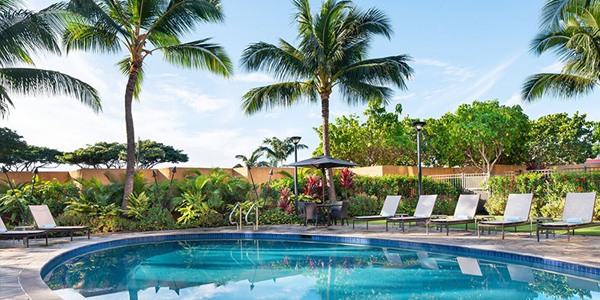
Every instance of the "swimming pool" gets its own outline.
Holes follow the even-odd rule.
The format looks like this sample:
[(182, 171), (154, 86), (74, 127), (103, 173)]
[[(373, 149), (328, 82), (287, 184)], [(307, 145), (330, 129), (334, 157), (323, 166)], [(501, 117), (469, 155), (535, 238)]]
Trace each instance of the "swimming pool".
[(169, 237), (155, 240), (127, 240), (90, 246), (66, 254), (50, 262), (41, 272), (49, 287), (65, 299), (167, 299), (474, 299), (500, 298), (505, 299), (600, 299), (597, 269), (587, 271), (564, 265), (552, 267), (543, 271), (540, 266), (553, 266), (533, 258), (509, 254), (480, 253), (476, 250), (447, 248), (441, 253), (436, 245), (403, 244), (396, 241), (357, 239), (358, 244), (338, 243), (349, 241), (342, 238), (324, 237), (281, 236), (274, 240), (275, 235), (257, 236), (246, 240), (244, 235), (232, 235), (228, 237), (204, 236), (200, 238)]

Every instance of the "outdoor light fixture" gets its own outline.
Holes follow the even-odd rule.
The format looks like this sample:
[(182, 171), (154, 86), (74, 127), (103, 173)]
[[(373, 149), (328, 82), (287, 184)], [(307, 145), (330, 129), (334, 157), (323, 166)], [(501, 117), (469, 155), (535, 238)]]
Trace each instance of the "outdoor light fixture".
[(33, 174), (32, 180), (31, 189), (28, 202), (27, 204), (29, 205), (31, 202), (34, 191), (35, 183), (39, 173), (38, 168), (36, 167), (33, 172), (34, 176)]
[[(169, 197), (171, 193), (171, 188), (175, 174), (177, 173), (177, 170), (176, 166), (172, 168), (171, 175), (169, 186), (168, 188), (167, 195), (165, 196)], [(167, 201), (166, 201), (163, 204), (163, 206), (165, 209), (167, 205)]]
[(25, 223), (29, 224), (27, 214), (25, 213), (21, 203), (18, 198), (17, 195), (17, 193), (14, 193), (14, 188), (10, 179), (8, 175), (8, 170), (3, 166), (1, 169), (2, 173), (4, 173), (6, 177), (10, 187), (13, 192), (15, 199), (23, 216)]
[(419, 197), (422, 193), (422, 177), (421, 156), (421, 150), (420, 133), (423, 128), (426, 124), (426, 122), (420, 121), (416, 121), (412, 123), (413, 127), (416, 129), (417, 133), (417, 143), (418, 165), (418, 191)]
[[(294, 170), (295, 168), (294, 177), (294, 184), (295, 204), (295, 212), (297, 216), (298, 214), (298, 189), (297, 168), (295, 165)], [(294, 162), (297, 162), (297, 146), (298, 144), (301, 139), (301, 137), (297, 136), (292, 136), (291, 139), (294, 145), (294, 152), (295, 158)]]

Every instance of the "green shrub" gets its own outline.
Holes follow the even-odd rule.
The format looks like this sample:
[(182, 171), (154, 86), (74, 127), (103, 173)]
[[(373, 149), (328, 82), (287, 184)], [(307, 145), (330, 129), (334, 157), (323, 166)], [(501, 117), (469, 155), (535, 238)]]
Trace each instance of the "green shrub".
[(285, 212), (279, 208), (273, 208), (259, 213), (259, 225), (269, 225), (292, 224), (300, 224), (300, 217), (294, 214), (289, 214)]
[[(414, 197), (418, 197), (418, 180), (416, 176), (408, 176), (394, 175), (392, 176), (380, 176), (376, 177), (362, 176), (355, 176), (354, 179), (355, 192), (362, 193), (378, 197), (380, 199), (384, 199), (388, 195), (400, 195), (404, 198)], [(446, 195), (456, 199), (463, 191), (446, 182), (439, 182), (423, 176), (422, 180), (423, 194), (429, 194)]]
[[(533, 193), (534, 197), (531, 213), (532, 216), (555, 217), (561, 216), (564, 205), (565, 198), (567, 193), (588, 192), (600, 191), (600, 172), (595, 172), (591, 173), (557, 173), (549, 175), (544, 175), (537, 173), (529, 173), (520, 175), (513, 178), (503, 177), (493, 177), (489, 179), (488, 183), (491, 193), (489, 198), (485, 205), (486, 210), (491, 214), (498, 215), (502, 215), (505, 207), (508, 195), (512, 193)], [(595, 208), (594, 219), (597, 220), (600, 218), (600, 208), (597, 204)]]
[(214, 227), (227, 226), (229, 223), (225, 214), (217, 213), (207, 213), (209, 214), (204, 214), (193, 220), (190, 224), (185, 227), (188, 228), (196, 228), (200, 227), (205, 228)]

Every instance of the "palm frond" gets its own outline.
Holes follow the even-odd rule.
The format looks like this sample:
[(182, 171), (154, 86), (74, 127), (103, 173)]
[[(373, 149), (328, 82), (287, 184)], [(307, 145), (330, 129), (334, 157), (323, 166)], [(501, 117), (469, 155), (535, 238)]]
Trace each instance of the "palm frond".
[(41, 49), (53, 53), (60, 53), (60, 49), (58, 45), (55, 41), (54, 30), (52, 26), (45, 21), (43, 17), (33, 12), (22, 10), (16, 11), (12, 10), (0, 12), (0, 48), (0, 65), (4, 66), (8, 66), (20, 63), (33, 64), (29, 54)]
[(531, 102), (540, 98), (544, 95), (548, 95), (556, 97), (562, 97), (569, 98), (590, 93), (597, 84), (596, 79), (569, 74), (561, 74), (543, 73), (529, 76), (523, 86), (521, 94), (524, 101)]
[[(123, 14), (124, 10), (121, 6), (121, 1), (106, 0), (97, 2), (93, 0), (70, 0), (66, 8), (70, 12), (81, 17), (76, 19), (76, 24), (72, 23), (67, 26), (75, 26), (79, 25), (92, 26), (106, 29), (111, 28), (111, 31), (119, 33), (122, 37), (127, 37), (129, 34), (126, 29), (130, 25), (127, 18)], [(107, 11), (111, 11), (113, 16), (109, 15)], [(115, 20), (119, 20), (118, 24)]]
[(246, 115), (250, 115), (264, 109), (268, 110), (277, 107), (285, 107), (293, 105), (304, 99), (306, 99), (311, 102), (318, 102), (318, 94), (314, 82), (309, 81), (307, 82), (290, 82), (278, 83), (271, 85), (255, 88), (246, 93), (242, 98), (242, 109)]
[(369, 83), (355, 82), (347, 83), (341, 80), (338, 85), (341, 97), (350, 105), (365, 104), (374, 101), (382, 104), (383, 105), (387, 105), (390, 99), (393, 94), (393, 92), (390, 88), (368, 84)]
[(408, 80), (414, 75), (414, 71), (407, 63), (412, 59), (407, 55), (400, 55), (395, 56), (365, 60), (364, 60), (350, 66), (340, 74), (341, 79), (347, 84), (354, 82), (361, 82), (373, 85), (384, 85), (392, 83), (402, 90), (407, 90), (406, 81)]
[[(139, 102), (139, 98), (141, 91), (141, 85), (143, 82), (145, 72), (144, 71), (143, 64), (139, 71), (136, 83), (134, 89), (134, 99), (138, 100)], [(116, 64), (121, 72), (121, 73), (127, 77), (129, 77), (131, 69), (130, 61), (130, 57), (126, 57), (120, 61)]]
[(76, 50), (93, 51), (103, 53), (117, 53), (121, 51), (121, 44), (116, 31), (113, 27), (101, 27), (98, 25), (88, 25), (81, 23), (71, 23), (65, 30), (63, 36), (63, 43), (67, 52), (67, 53)]
[(14, 107), (14, 105), (5, 88), (0, 84), (0, 118), (3, 119), (7, 117), (8, 117), (9, 111), (9, 107)]
[(220, 22), (224, 20), (224, 16), (222, 10), (219, 0), (171, 0), (166, 7), (162, 8), (160, 13), (156, 14), (159, 18), (155, 20), (149, 29), (150, 35), (154, 32), (158, 32), (169, 35), (178, 36), (190, 32), (194, 29), (194, 25), (199, 22)]
[(296, 80), (307, 77), (312, 75), (310, 70), (304, 63), (304, 58), (303, 53), (284, 40), (280, 40), (280, 47), (268, 43), (262, 42), (252, 44), (245, 49), (240, 60), (240, 64), (243, 69), (247, 71), (262, 71), (271, 73), (280, 80)]
[(70, 76), (54, 71), (25, 68), (5, 68), (0, 70), (0, 85), (7, 90), (17, 92), (26, 95), (65, 95), (74, 97), (84, 104), (90, 107), (96, 112), (102, 111), (100, 99), (96, 90), (84, 82)]
[(224, 49), (219, 45), (211, 43), (207, 43), (208, 39), (200, 40), (172, 46), (166, 46), (162, 48), (165, 60), (172, 64), (183, 67), (194, 69), (204, 69), (225, 77), (230, 77), (233, 73), (233, 66)]
[(540, 26), (547, 29), (551, 29), (555, 28), (559, 26), (563, 20), (567, 18), (574, 13), (576, 13), (584, 7), (589, 5), (593, 1), (589, 0), (548, 0), (542, 9), (541, 14), (540, 22)]

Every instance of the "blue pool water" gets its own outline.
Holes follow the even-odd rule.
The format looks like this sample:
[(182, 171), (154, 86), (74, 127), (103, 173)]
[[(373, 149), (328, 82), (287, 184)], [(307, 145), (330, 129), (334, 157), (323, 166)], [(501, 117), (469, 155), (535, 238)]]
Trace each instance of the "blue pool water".
[(388, 247), (284, 240), (198, 240), (139, 244), (107, 249), (70, 258), (43, 275), (48, 286), (65, 299), (332, 299), (589, 299), (600, 299), (598, 280), (575, 275), (567, 275), (507, 261), (502, 262), (481, 258)]

